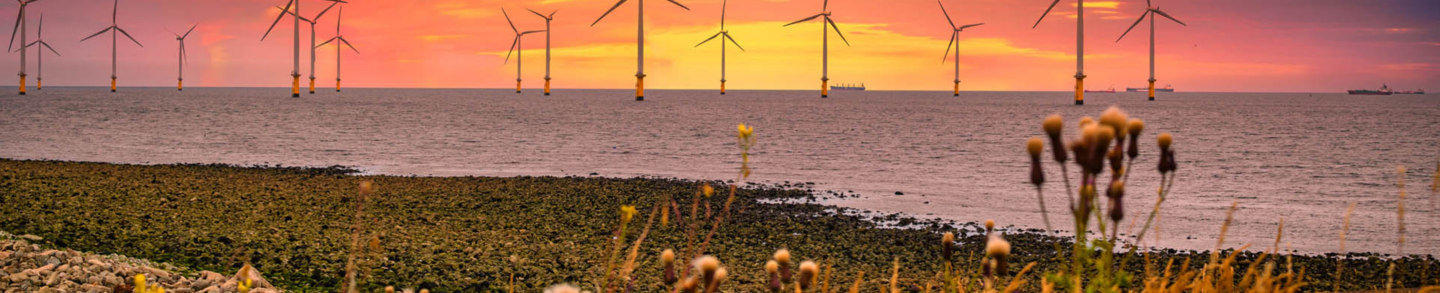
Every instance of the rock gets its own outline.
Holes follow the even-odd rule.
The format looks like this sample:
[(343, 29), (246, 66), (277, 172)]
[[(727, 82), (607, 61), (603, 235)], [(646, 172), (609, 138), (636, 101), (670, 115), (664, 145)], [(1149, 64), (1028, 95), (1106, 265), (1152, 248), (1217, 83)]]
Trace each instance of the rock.
[(221, 291), (218, 286), (211, 286), (197, 292), (201, 293), (218, 293)]
[(26, 235), (22, 235), (19, 237), (33, 242), (34, 241), (40, 241), (44, 238), (36, 235), (28, 234), (24, 234)]

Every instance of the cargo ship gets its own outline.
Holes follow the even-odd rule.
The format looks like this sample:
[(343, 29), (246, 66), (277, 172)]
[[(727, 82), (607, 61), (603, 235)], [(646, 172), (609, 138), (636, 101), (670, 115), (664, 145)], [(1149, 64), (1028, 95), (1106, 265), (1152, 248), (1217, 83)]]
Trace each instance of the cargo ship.
[(863, 83), (857, 86), (852, 84), (848, 85), (843, 85), (845, 84), (832, 86), (829, 88), (832, 90), (860, 91), (866, 91), (866, 87)]
[[(1132, 87), (1127, 87), (1126, 90), (1128, 92), (1148, 92), (1149, 88), (1147, 87), (1142, 87), (1138, 88)], [(1164, 88), (1156, 88), (1155, 91), (1158, 92), (1173, 92), (1175, 91), (1171, 85), (1167, 84)]]
[(1392, 91), (1387, 85), (1383, 85), (1379, 90), (1370, 90), (1366, 89), (1356, 90), (1348, 90), (1349, 95), (1392, 95)]
[(1085, 93), (1116, 93), (1116, 92), (1115, 88), (1111, 87), (1106, 90), (1084, 90)]
[(1401, 91), (1395, 92), (1392, 94), (1409, 94), (1424, 95), (1425, 91), (1423, 89), (1419, 89), (1415, 91)]

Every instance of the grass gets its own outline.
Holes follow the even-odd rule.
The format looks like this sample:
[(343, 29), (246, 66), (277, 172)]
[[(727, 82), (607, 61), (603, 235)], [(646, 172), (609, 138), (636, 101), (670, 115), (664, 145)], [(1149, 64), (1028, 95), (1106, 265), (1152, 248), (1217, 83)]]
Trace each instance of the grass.
[[(232, 272), (248, 261), (279, 287), (300, 291), (341, 291), (353, 235), (355, 198), (360, 181), (373, 181), (375, 190), (365, 201), (366, 232), (378, 235), (379, 249), (362, 257), (359, 282), (363, 292), (375, 292), (386, 286), (425, 288), (438, 292), (508, 292), (512, 272), (516, 292), (533, 292), (560, 282), (596, 288), (619, 223), (618, 206), (635, 205), (644, 216), (661, 200), (693, 198), (701, 182), (654, 179), (523, 177), (518, 178), (353, 176), (341, 169), (250, 168), (214, 165), (141, 166), (91, 163), (0, 160), (0, 217), (0, 231), (44, 236), (46, 245), (147, 258), (201, 270)], [(978, 260), (986, 241), (982, 228), (972, 223), (957, 224), (892, 215), (871, 218), (833, 207), (806, 203), (810, 195), (797, 186), (748, 186), (737, 189), (730, 218), (716, 233), (706, 253), (721, 258), (730, 272), (722, 291), (764, 292), (769, 279), (762, 267), (778, 248), (787, 248), (797, 260), (814, 260), (826, 269), (825, 278), (866, 290), (890, 287), (890, 278), (859, 279), (860, 274), (890, 277), (894, 260), (905, 264), (896, 278), (900, 288), (923, 286), (944, 270), (937, 244), (943, 232), (956, 232), (955, 271), (979, 272)], [(635, 259), (635, 292), (665, 291), (659, 257), (661, 250), (687, 248), (684, 228), (674, 225), (654, 225)], [(1054, 244), (1070, 247), (1069, 241), (1039, 233), (1011, 233), (1004, 237), (1016, 246), (1008, 262), (1015, 264), (1037, 263), (1033, 272), (1065, 271), (1070, 249), (1056, 250)], [(1383, 290), (1389, 259), (1379, 254), (1348, 254), (1341, 290)], [(1307, 271), (1307, 291), (1330, 290), (1337, 255), (1303, 256), (1293, 256), (1294, 267)], [(1420, 287), (1424, 269), (1434, 258), (1411, 258), (1397, 264), (1396, 287)], [(1188, 259), (1192, 272), (1202, 267), (1206, 253), (1166, 250), (1146, 256), (1162, 264), (1174, 259), (1177, 273)], [(1119, 270), (1144, 272), (1144, 259), (1115, 256)], [(1259, 253), (1235, 253), (1236, 278), (1253, 264)], [(1030, 273), (1021, 291), (1040, 291), (1040, 274)], [(701, 198), (716, 207), (724, 205), (726, 196)], [(883, 228), (878, 222), (914, 227), (906, 229)], [(1009, 281), (1019, 272), (999, 277)]]

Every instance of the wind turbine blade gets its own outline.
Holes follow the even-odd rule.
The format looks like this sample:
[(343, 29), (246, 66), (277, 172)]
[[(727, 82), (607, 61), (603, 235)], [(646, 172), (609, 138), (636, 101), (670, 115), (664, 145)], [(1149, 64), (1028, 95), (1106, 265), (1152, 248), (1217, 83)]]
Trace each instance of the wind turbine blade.
[(1151, 0), (1146, 0), (1147, 4), (1147, 8), (1152, 7), (1154, 6), (1151, 4)]
[(40, 17), (38, 29), (37, 27), (37, 38), (43, 35), (43, 20), (44, 14), (42, 13)]
[(526, 10), (527, 10), (543, 18), (550, 19), (545, 16), (545, 15), (533, 10), (533, 9), (526, 8)]
[(81, 42), (82, 42), (89, 39), (99, 35), (107, 32), (116, 27), (112, 26), (101, 31), (91, 35), (81, 40)]
[(502, 7), (502, 13), (510, 26), (514, 32), (518, 34), (519, 32), (511, 20), (508, 16), (508, 13)]
[(948, 60), (949, 55), (948, 51), (949, 52), (951, 48), (955, 43), (955, 41), (958, 37), (958, 31), (953, 31), (952, 29), (952, 37), (948, 43), (947, 44), (947, 48), (944, 55), (942, 55), (942, 64), (944, 64), (946, 60)]
[(1154, 10), (1154, 12), (1159, 14), (1180, 24), (1182, 24), (1182, 26), (1188, 26), (1188, 25), (1172, 17), (1166, 13), (1162, 11), (1157, 8), (1157, 9)]
[(977, 23), (975, 24), (971, 24), (963, 26), (962, 25), (959, 29), (963, 30), (964, 29), (984, 25), (984, 23)]
[(330, 10), (340, 3), (341, 2), (332, 2), (332, 4), (320, 12), (315, 18), (313, 19), (317, 21)]
[(534, 30), (530, 31), (527, 31), (520, 33), (520, 35), (524, 35), (536, 33), (546, 32), (546, 30)]
[(825, 16), (825, 21), (829, 23), (832, 28), (834, 28), (835, 31), (840, 38), (845, 42), (847, 46), (850, 46), (847, 39), (843, 36), (843, 34), (836, 24), (836, 23), (827, 16), (826, 18)]
[(824, 15), (824, 13), (822, 13), (807, 18), (790, 23), (789, 23), (784, 26), (788, 26), (808, 21), (815, 19)]
[(118, 19), (118, 0), (115, 0), (112, 12), (112, 25), (117, 25)]
[(61, 56), (61, 54), (50, 46), (49, 44), (42, 41), (39, 43), (51, 51), (58, 56)]
[(280, 13), (272, 24), (267, 31), (262, 37), (261, 41), (263, 41), (278, 23), (288, 12), (291, 5), (296, 0), (290, 0), (287, 4), (283, 9), (282, 13)]
[(340, 41), (344, 43), (347, 47), (351, 48), (352, 50), (358, 54), (361, 53), (355, 47), (348, 42), (348, 40), (347, 40), (342, 37), (339, 37)]
[(1141, 17), (1135, 22), (1133, 23), (1131, 27), (1126, 30), (1116, 41), (1117, 43), (1132, 30), (1140, 24), (1151, 12), (1147, 10), (1146, 13), (1142, 13)]
[[(36, 41), (24, 46), (23, 44), (22, 48), (28, 48), (33, 46), (37, 44), (40, 41)], [(18, 52), (21, 50), (17, 49), (16, 50), (12, 50), (9, 52)]]
[(553, 18), (556, 13), (558, 13), (558, 8), (556, 11), (552, 11), (552, 13), (547, 17), (545, 18), (548, 20)]
[(726, 39), (731, 40), (729, 41), (735, 45), (735, 46), (743, 51), (745, 51), (745, 49), (727, 33), (727, 34), (724, 35)]
[(828, 0), (824, 0), (823, 4), (822, 5), (822, 11), (828, 11)]
[(713, 35), (705, 40), (696, 45), (695, 47), (699, 47), (699, 46), (704, 44), (720, 36), (723, 33), (715, 33), (717, 34)]
[(327, 44), (340, 38), (340, 37), (336, 36), (338, 37), (332, 37), (332, 39), (326, 40), (327, 41), (321, 43), (318, 45), (316, 45), (316, 49), (317, 48), (321, 47)]
[(684, 5), (680, 3), (675, 0), (667, 0), (667, 1), (683, 8), (688, 11), (690, 9)]
[(722, 16), (720, 21), (721, 27), (722, 31), (723, 30), (725, 26), (725, 22), (726, 8), (728, 5), (728, 0), (724, 0), (723, 2), (722, 0)]
[(143, 48), (143, 45), (141, 44), (125, 31), (117, 26), (115, 29), (120, 32), (126, 36), (138, 45)]
[(185, 47), (183, 42), (181, 42), (180, 47), (180, 51), (182, 64), (188, 66), (188, 56), (186, 52)]
[[(301, 20), (302, 21), (309, 23), (314, 23), (314, 21), (299, 15), (287, 10), (285, 13), (297, 18)], [(275, 8), (279, 8), (278, 6)]]
[(1037, 21), (1033, 27), (1032, 25), (1032, 29), (1038, 27), (1038, 25), (1048, 14), (1060, 1), (1061, 0), (1055, 0), (1047, 9)]
[(606, 12), (594, 22), (590, 25), (593, 27), (596, 24), (601, 20), (607, 16), (616, 9), (628, 0), (620, 0)]
[(198, 23), (194, 25), (193, 24), (192, 28), (187, 31), (187, 33), (180, 37), (183, 38), (188, 37), (189, 34), (197, 27), (198, 27)]
[(340, 31), (340, 27), (341, 21), (343, 18), (343, 7), (341, 7), (337, 12), (337, 20), (336, 28), (337, 26), (336, 32), (337, 30), (336, 35), (338, 36)]
[(12, 36), (10, 42), (8, 46), (7, 51), (13, 50), (14, 40), (21, 22), (24, 17), (24, 11), (22, 8), (17, 16), (15, 25), (12, 29)]
[(512, 43), (512, 48), (511, 46), (508, 52), (507, 50), (507, 57), (504, 64), (508, 64), (508, 60), (512, 55), (515, 50), (516, 45), (517, 45), (520, 40), (520, 36), (516, 36), (516, 37)]
[(956, 26), (953, 21), (948, 15), (948, 13), (944, 7), (940, 0), (936, 0), (939, 5), (942, 11), (942, 13), (945, 17), (949, 23), (951, 27), (955, 27)]

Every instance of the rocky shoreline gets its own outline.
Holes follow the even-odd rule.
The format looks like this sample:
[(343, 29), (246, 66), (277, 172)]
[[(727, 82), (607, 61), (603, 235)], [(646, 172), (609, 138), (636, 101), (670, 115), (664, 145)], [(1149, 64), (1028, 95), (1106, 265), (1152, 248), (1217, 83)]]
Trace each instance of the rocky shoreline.
[[(29, 241), (42, 241), (42, 237), (27, 234), (18, 236), (0, 231), (0, 289), (4, 292), (90, 292), (130, 292), (136, 275), (144, 275), (147, 282), (172, 293), (222, 293), (237, 292), (237, 276), (226, 276), (212, 271), (201, 271), (187, 274), (187, 269), (168, 264), (114, 254), (105, 255), (89, 252), (82, 252), (66, 249), (49, 249)], [(251, 293), (280, 292), (261, 277), (257, 271), (250, 275), (255, 288)]]

